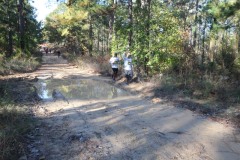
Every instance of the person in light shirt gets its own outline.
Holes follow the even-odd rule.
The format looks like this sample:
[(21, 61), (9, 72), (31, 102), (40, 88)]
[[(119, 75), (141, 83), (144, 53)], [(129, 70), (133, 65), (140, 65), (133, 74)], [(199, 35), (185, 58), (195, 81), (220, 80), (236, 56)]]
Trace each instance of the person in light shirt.
[(125, 76), (127, 80), (127, 84), (129, 83), (133, 76), (133, 70), (132, 57), (130, 53), (126, 54), (127, 53), (124, 53), (122, 59), (123, 57), (124, 65), (124, 70)]
[(119, 58), (117, 57), (117, 53), (114, 53), (114, 56), (110, 58), (109, 62), (111, 65), (113, 71), (112, 78), (114, 81), (116, 80), (118, 72)]

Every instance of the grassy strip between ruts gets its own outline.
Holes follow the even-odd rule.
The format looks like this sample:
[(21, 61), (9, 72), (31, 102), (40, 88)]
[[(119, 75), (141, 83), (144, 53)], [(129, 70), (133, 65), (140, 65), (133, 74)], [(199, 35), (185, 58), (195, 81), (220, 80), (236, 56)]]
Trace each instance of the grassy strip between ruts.
[(18, 159), (20, 154), (21, 155), (24, 151), (24, 141), (26, 133), (30, 131), (33, 125), (33, 119), (31, 115), (27, 106), (22, 106), (13, 104), (8, 101), (1, 99), (0, 102), (0, 159), (8, 160)]

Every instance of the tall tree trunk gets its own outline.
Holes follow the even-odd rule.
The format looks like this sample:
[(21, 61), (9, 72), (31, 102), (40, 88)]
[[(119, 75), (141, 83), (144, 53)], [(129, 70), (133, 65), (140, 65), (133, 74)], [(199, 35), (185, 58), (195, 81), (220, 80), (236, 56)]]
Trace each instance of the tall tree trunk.
[[(140, 11), (140, 9), (142, 6), (142, 0), (136, 0), (136, 6), (137, 12), (135, 12), (136, 16), (135, 15), (136, 19), (136, 26), (139, 26), (139, 22), (138, 22), (141, 16), (139, 16), (143, 13)], [(141, 59), (139, 54), (137, 54), (136, 61), (136, 75), (138, 79), (138, 81), (142, 81), (140, 80), (141, 74)], [(136, 30), (134, 30), (136, 33), (136, 35), (138, 35), (140, 31), (138, 30), (135, 31)], [(139, 45), (140, 46), (139, 42), (136, 44), (138, 49), (139, 47), (140, 49)]]
[(99, 54), (100, 51), (100, 47), (99, 49), (100, 43), (100, 29), (98, 29), (98, 33), (97, 46), (97, 51)]
[[(226, 50), (225, 45), (226, 44), (225, 39), (225, 31), (226, 33), (225, 29), (223, 33), (222, 32), (221, 43), (221, 53), (222, 55), (225, 51)], [(225, 68), (225, 64), (223, 58), (221, 59), (222, 63), (222, 70), (226, 69)]]
[(11, 28), (9, 28), (8, 35), (8, 55), (6, 56), (11, 57), (13, 53), (13, 45), (12, 32)]
[(13, 52), (13, 42), (12, 31), (10, 18), (11, 14), (10, 16), (10, 9), (9, 11), (10, 8), (9, 1), (7, 1), (8, 3), (7, 13), (8, 15), (8, 52), (7, 56), (10, 57), (12, 56)]
[(132, 39), (133, 33), (132, 28), (133, 20), (132, 11), (132, 7), (133, 3), (132, 0), (128, 0), (128, 13), (129, 25), (130, 29), (129, 27), (130, 31), (129, 29), (128, 40), (128, 44), (130, 49), (132, 46)]
[(23, 0), (19, 0), (18, 8), (19, 14), (19, 24), (20, 38), (20, 47), (22, 51), (23, 52), (25, 48), (24, 35), (24, 24), (23, 9), (23, 2), (24, 2)]
[(196, 47), (197, 37), (197, 30), (198, 26), (197, 28), (198, 24), (197, 26), (198, 22), (198, 8), (199, 0), (196, 0), (196, 8), (195, 21), (194, 19), (195, 23), (195, 27), (194, 25), (195, 28), (194, 33), (193, 37), (194, 35), (193, 42), (193, 47), (195, 48)]
[(110, 39), (106, 38), (106, 52), (109, 53), (109, 40)]
[[(236, 54), (236, 58), (239, 59), (240, 57), (240, 29), (237, 30), (236, 39), (237, 39), (236, 42), (237, 48), (236, 46), (237, 49)], [(240, 76), (239, 73), (236, 77), (238, 81), (238, 86), (240, 81)]]
[[(114, 24), (114, 9), (113, 9), (110, 11), (109, 20), (109, 37), (108, 35), (109, 39), (109, 46), (112, 47), (112, 41), (114, 30), (113, 28)], [(114, 8), (114, 4), (115, 6), (114, 1), (115, 0), (111, 0), (110, 4), (112, 8)]]
[(205, 55), (205, 32), (207, 25), (207, 21), (205, 20), (203, 29), (203, 33), (202, 44), (202, 66), (204, 69)]
[(89, 30), (89, 46), (88, 51), (89, 49), (89, 55), (92, 56), (93, 44), (93, 29), (92, 22), (92, 18), (90, 15), (89, 20), (90, 25)]
[(104, 29), (103, 27), (102, 34), (102, 55), (104, 55)]
[[(146, 31), (147, 33), (147, 41), (148, 53), (150, 50), (150, 26), (151, 12), (151, 0), (147, 0), (147, 7), (146, 5), (147, 11), (147, 18), (148, 16), (147, 23)], [(147, 75), (148, 75), (148, 69), (147, 64), (149, 60), (148, 57), (145, 56), (144, 61), (144, 70)]]

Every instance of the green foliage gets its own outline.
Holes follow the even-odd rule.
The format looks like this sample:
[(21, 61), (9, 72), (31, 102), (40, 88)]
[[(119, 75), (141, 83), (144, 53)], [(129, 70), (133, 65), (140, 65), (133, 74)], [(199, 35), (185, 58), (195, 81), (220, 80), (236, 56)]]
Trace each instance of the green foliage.
[(87, 32), (89, 29), (89, 11), (84, 8), (85, 7), (91, 2), (86, 0), (84, 1), (78, 1), (73, 5), (69, 7), (63, 4), (59, 5), (58, 8), (54, 11), (47, 17), (44, 29), (46, 39), (50, 42), (57, 42), (59, 43), (64, 42), (68, 49), (76, 53), (78, 53), (82, 50), (87, 46), (86, 42), (88, 41), (88, 36)]
[[(16, 5), (16, 1), (14, 0), (3, 0), (1, 1), (0, 2), (0, 34), (0, 53), (4, 53), (9, 57), (14, 56), (13, 52), (18, 49), (21, 48), (20, 42), (21, 40), (19, 31), (20, 26), (19, 19), (19, 9)], [(24, 6), (22, 11), (24, 24), (24, 35), (23, 39), (24, 43), (24, 50), (21, 50), (21, 52), (25, 53), (34, 51), (37, 45), (41, 39), (41, 36), (40, 23), (37, 22), (35, 18), (34, 11), (33, 7), (31, 7), (28, 1), (23, 1)]]
[[(134, 13), (134, 23), (132, 27), (133, 29), (133, 35), (134, 40), (133, 45), (130, 49), (134, 56), (136, 61), (141, 65), (146, 65), (150, 68), (150, 72), (153, 73), (161, 72), (171, 68), (174, 62), (177, 61), (181, 53), (181, 35), (179, 26), (179, 22), (170, 10), (164, 6), (158, 7), (162, 5), (155, 0), (151, 8), (151, 19), (146, 19), (148, 12), (141, 8), (135, 8)], [(128, 35), (130, 31), (131, 27), (128, 20), (128, 16), (126, 14), (127, 8), (123, 6), (117, 7), (116, 14), (118, 15), (115, 20), (115, 26), (116, 34), (113, 40), (112, 50), (116, 51), (125, 52), (128, 48)]]
[(129, 50), (134, 56), (134, 63), (136, 71), (151, 75), (166, 72), (170, 73), (175, 72), (185, 74), (192, 74), (189, 72), (211, 73), (215, 72), (220, 73), (225, 73), (225, 70), (234, 71), (236, 66), (235, 62), (240, 49), (239, 44), (239, 2), (235, 0), (231, 1), (222, 1), (218, 0), (204, 1), (192, 1), (186, 0), (182, 1), (178, 0), (173, 2), (156, 0), (146, 1), (143, 3), (139, 0), (133, 2), (131, 7), (129, 1), (104, 1), (96, 0), (92, 1), (88, 0), (75, 0), (68, 4), (60, 4), (57, 10), (50, 14), (45, 23), (45, 35), (49, 42), (57, 42), (65, 45), (69, 52), (74, 55), (82, 53), (86, 53), (99, 55), (111, 54), (111, 52), (123, 53)]

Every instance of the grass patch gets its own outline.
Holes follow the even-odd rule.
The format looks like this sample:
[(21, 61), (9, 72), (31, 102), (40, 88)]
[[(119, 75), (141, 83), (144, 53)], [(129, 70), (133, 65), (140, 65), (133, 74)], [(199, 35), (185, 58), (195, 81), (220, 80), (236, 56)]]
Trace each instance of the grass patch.
[(22, 56), (24, 57), (14, 57), (10, 59), (3, 58), (5, 57), (0, 58), (0, 75), (5, 75), (10, 74), (14, 72), (22, 72), (22, 73), (26, 72), (30, 72), (36, 70), (41, 64), (39, 60), (39, 58), (33, 57), (26, 57)]
[(2, 99), (0, 101), (0, 154), (0, 159), (9, 160), (18, 159), (20, 155), (22, 155), (24, 151), (24, 135), (31, 130), (32, 126), (33, 119), (31, 115), (29, 114), (29, 110), (24, 106), (17, 106), (13, 104), (10, 104)]
[(185, 95), (191, 98), (200, 99), (205, 99), (214, 98), (218, 101), (227, 101), (234, 98), (237, 100), (239, 99), (240, 88), (237, 86), (232, 85), (232, 83), (228, 81), (223, 81), (218, 78), (213, 79), (206, 77), (202, 78), (195, 76), (188, 76), (187, 78), (173, 75), (169, 75), (162, 78), (160, 88), (170, 94), (178, 94), (179, 91)]
[(154, 96), (164, 98), (174, 101), (181, 104), (177, 106), (183, 106), (193, 111), (197, 111), (204, 114), (212, 116), (212, 117), (227, 120), (233, 122), (237, 126), (239, 126), (240, 118), (240, 87), (237, 85), (235, 85), (228, 80), (223, 80), (221, 76), (212, 78), (206, 76), (202, 77), (195, 75), (190, 75), (186, 77), (182, 77), (174, 75), (167, 75), (162, 77), (159, 81), (159, 85), (154, 90)]
[(33, 129), (35, 123), (33, 122), (35, 121), (31, 113), (32, 106), (37, 102), (38, 98), (35, 91), (33, 86), (24, 81), (16, 79), (10, 79), (6, 80), (1, 80), (0, 83), (0, 159), (9, 160), (19, 159), (20, 156), (24, 154), (24, 150), (26, 142), (26, 136), (29, 131)]
[(36, 59), (36, 58), (31, 57), (29, 58), (15, 59), (11, 59), (7, 65), (9, 65), (9, 69), (10, 67), (13, 71), (22, 72), (28, 72), (36, 70), (40, 65), (40, 64)]

